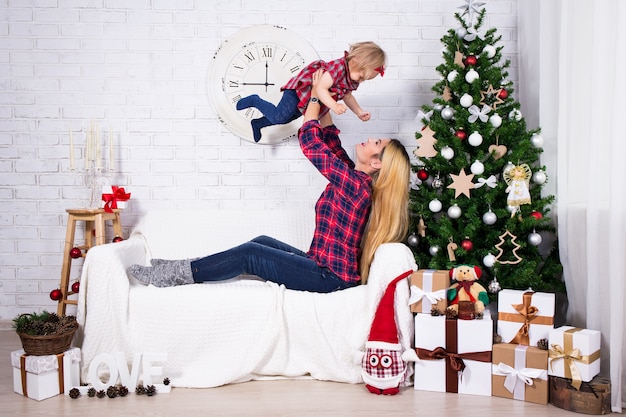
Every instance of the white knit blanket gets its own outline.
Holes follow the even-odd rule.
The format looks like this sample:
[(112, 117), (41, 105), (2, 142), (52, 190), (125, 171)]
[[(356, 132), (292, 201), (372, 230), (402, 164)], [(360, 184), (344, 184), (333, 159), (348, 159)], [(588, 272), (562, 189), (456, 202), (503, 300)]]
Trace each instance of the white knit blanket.
[[(77, 341), (82, 342), (82, 380), (87, 381), (89, 364), (98, 353), (123, 351), (130, 363), (135, 352), (166, 352), (168, 356), (163, 372), (177, 387), (212, 387), (255, 379), (312, 377), (317, 379), (353, 383), (362, 383), (360, 362), (378, 300), (391, 280), (405, 271), (417, 269), (411, 250), (403, 244), (388, 244), (380, 247), (373, 265), (369, 284), (328, 294), (321, 294), (288, 290), (275, 284), (252, 279), (237, 279), (226, 282), (189, 285), (169, 288), (158, 288), (142, 285), (126, 275), (126, 268), (133, 263), (147, 263), (151, 256), (180, 255), (185, 249), (189, 256), (197, 256), (208, 247), (201, 242), (208, 239), (205, 233), (228, 230), (229, 219), (236, 221), (240, 231), (249, 226), (242, 241), (260, 234), (277, 235), (263, 229), (281, 224), (277, 237), (295, 245), (310, 240), (310, 236), (299, 240), (296, 232), (289, 238), (289, 224), (299, 225), (305, 216), (313, 216), (312, 212), (296, 215), (274, 211), (255, 214), (245, 221), (241, 213), (215, 218), (215, 213), (197, 214), (193, 217), (175, 216), (178, 221), (160, 222), (158, 229), (149, 221), (142, 222), (130, 239), (120, 243), (97, 246), (90, 250), (84, 264), (77, 316), (81, 327)], [(412, 316), (408, 308), (409, 285), (396, 286), (396, 318), (403, 347), (409, 350), (413, 337)], [(215, 239), (225, 247), (232, 246), (232, 238)], [(151, 216), (165, 221), (165, 214)], [(151, 242), (167, 237), (168, 242)], [(189, 237), (183, 242), (177, 235)]]

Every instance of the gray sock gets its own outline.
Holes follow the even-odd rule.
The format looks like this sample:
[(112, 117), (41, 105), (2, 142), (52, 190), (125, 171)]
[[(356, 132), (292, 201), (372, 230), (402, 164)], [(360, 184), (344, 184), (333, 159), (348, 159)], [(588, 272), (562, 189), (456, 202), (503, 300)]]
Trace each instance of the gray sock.
[(140, 281), (146, 284), (151, 284), (157, 287), (167, 287), (190, 284), (194, 283), (191, 268), (191, 261), (187, 259), (185, 260), (172, 261), (150, 267), (139, 265), (130, 265), (129, 270), (131, 275)]
[(181, 262), (187, 261), (192, 262), (196, 260), (201, 259), (201, 257), (196, 257), (198, 258), (192, 258), (184, 260), (173, 260), (158, 258), (152, 258), (150, 261), (151, 266), (155, 266), (163, 264)]

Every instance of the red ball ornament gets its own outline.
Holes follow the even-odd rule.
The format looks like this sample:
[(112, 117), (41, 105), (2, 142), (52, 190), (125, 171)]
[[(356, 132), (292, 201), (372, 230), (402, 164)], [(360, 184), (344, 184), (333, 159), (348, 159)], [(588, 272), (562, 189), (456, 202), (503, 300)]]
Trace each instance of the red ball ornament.
[(465, 140), (467, 136), (466, 132), (463, 130), (458, 130), (455, 132), (455, 136), (461, 140)]
[(70, 250), (70, 257), (74, 259), (80, 258), (82, 255), (82, 251), (77, 247), (75, 247)]
[(50, 298), (55, 301), (59, 301), (62, 297), (63, 295), (61, 290), (59, 289), (55, 289), (50, 292)]
[(115, 236), (112, 241), (113, 242), (115, 243), (118, 242), (125, 240), (120, 236)]
[(428, 179), (429, 177), (429, 176), (428, 172), (424, 169), (420, 169), (417, 173), (417, 176), (419, 180), (424, 181)]
[(538, 220), (542, 218), (543, 217), (542, 213), (535, 211), (533, 211), (530, 215), (536, 219)]
[(477, 63), (477, 57), (474, 55), (468, 55), (464, 60), (464, 64), (467, 66), (475, 66)]
[(71, 289), (73, 293), (78, 293), (80, 288), (80, 283), (81, 282), (77, 281), (72, 284)]
[(504, 100), (505, 99), (508, 97), (508, 91), (503, 88), (502, 88), (499, 93), (498, 96), (499, 98)]
[(470, 251), (473, 249), (473, 245), (472, 241), (466, 238), (461, 241), (461, 247), (466, 251)]

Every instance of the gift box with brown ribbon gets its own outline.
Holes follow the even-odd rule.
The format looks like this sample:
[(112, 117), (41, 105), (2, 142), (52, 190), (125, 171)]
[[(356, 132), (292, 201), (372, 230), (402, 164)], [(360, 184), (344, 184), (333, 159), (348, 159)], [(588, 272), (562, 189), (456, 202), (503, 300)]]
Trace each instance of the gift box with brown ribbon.
[(447, 305), (446, 295), (450, 282), (449, 270), (432, 270), (420, 269), (412, 274), (410, 280), (411, 289), (409, 303), (412, 312), (431, 314), (432, 309), (435, 309), (444, 315)]
[(74, 347), (61, 354), (55, 355), (34, 356), (25, 354), (23, 349), (11, 352), (11, 360), (13, 371), (14, 392), (39, 401), (64, 393), (68, 393), (71, 388), (80, 385), (79, 364), (81, 356), (79, 348)]
[(549, 375), (560, 377), (572, 380), (571, 384), (575, 389), (579, 389), (582, 382), (590, 382), (600, 371), (600, 357), (601, 335), (601, 331), (573, 327), (571, 326), (563, 326), (552, 330), (549, 334), (549, 361), (548, 371)]
[(415, 344), (417, 356), (420, 360), (415, 363), (414, 388), (420, 390), (491, 396), (491, 382), (493, 325), (490, 314), (487, 310), (482, 319), (470, 320), (447, 319), (443, 316), (433, 316), (425, 314), (416, 314), (415, 319)]
[(493, 364), (492, 393), (496, 396), (541, 404), (548, 404), (548, 351), (524, 345), (516, 345), (505, 343), (493, 345)]
[(547, 339), (549, 333), (554, 327), (555, 294), (547, 293), (504, 289), (498, 293), (498, 310), (497, 331), (504, 343), (521, 344), (531, 346), (537, 346), (537, 342), (542, 339)]

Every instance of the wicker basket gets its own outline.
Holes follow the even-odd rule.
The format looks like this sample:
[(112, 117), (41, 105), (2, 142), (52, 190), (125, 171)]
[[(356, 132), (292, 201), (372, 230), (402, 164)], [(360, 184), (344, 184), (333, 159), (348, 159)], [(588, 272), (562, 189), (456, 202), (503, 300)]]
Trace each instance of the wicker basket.
[(17, 333), (21, 340), (23, 348), (26, 354), (31, 355), (39, 356), (60, 354), (66, 351), (70, 348), (74, 335), (78, 328), (78, 324), (73, 322), (73, 325), (67, 327), (65, 331), (59, 334), (51, 335), (31, 335), (24, 333)]

